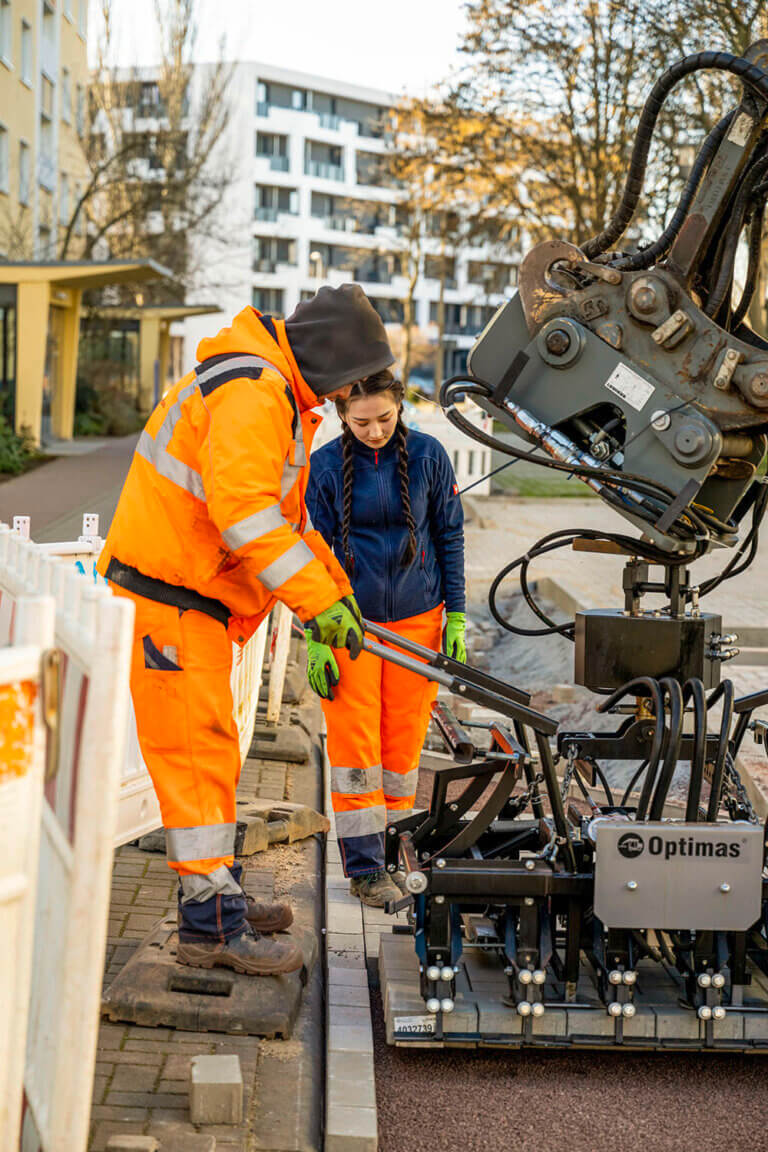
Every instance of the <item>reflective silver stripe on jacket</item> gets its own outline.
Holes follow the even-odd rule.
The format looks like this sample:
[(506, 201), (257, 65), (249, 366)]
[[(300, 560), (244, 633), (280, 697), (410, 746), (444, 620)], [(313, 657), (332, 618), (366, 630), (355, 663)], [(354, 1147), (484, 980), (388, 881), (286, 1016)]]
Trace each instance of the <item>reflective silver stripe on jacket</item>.
[(242, 894), (242, 888), (236, 881), (226, 865), (221, 865), (209, 874), (187, 874), (180, 876), (182, 895), (182, 905), (191, 902), (203, 902), (218, 894), (236, 896)]
[(385, 832), (386, 823), (386, 807), (377, 805), (369, 807), (346, 812), (335, 812), (335, 823), (337, 835), (342, 838), (357, 836), (372, 835)]
[(304, 542), (299, 540), (284, 553), (257, 574), (257, 579), (271, 591), (275, 591), (314, 559), (314, 554)]
[(404, 798), (414, 795), (416, 790), (418, 778), (418, 768), (405, 773), (398, 773), (388, 770), (383, 771), (383, 788), (385, 797)]
[(244, 355), (233, 355), (225, 361), (220, 362), (205, 369), (196, 376), (196, 384), (204, 384), (218, 375), (239, 369), (252, 368), (264, 368), (274, 370), (281, 378), (285, 379), (282, 373), (270, 362), (259, 356), (242, 354)]
[(222, 532), (222, 537), (228, 548), (234, 551), (247, 545), (281, 527), (290, 526), (282, 514), (279, 505), (275, 504), (258, 511), (238, 522)]
[(234, 849), (236, 823), (222, 824), (166, 829), (166, 849), (168, 861), (176, 863), (195, 861), (233, 855)]
[(373, 793), (381, 790), (382, 784), (382, 768), (381, 763), (367, 768), (353, 768), (338, 766), (331, 766), (331, 791), (339, 793), (353, 795), (361, 795)]
[(160, 475), (172, 483), (188, 492), (198, 500), (205, 501), (205, 492), (201, 475), (183, 462), (166, 451), (144, 430), (141, 434), (135, 451), (149, 462)]

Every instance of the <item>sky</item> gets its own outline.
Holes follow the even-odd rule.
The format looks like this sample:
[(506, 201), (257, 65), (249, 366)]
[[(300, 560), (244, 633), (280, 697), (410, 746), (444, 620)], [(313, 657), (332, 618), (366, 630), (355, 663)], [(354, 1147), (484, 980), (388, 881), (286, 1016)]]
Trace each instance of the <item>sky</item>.
[[(457, 49), (464, 21), (462, 0), (198, 0), (199, 24), (196, 59), (215, 59), (222, 34), (226, 37), (226, 58), (258, 61), (381, 89), (397, 95), (406, 92), (419, 95), (444, 78), (459, 61)], [(154, 0), (111, 0), (120, 65), (151, 64), (157, 59), (154, 33)], [(90, 0), (90, 30), (96, 29), (101, 0)]]

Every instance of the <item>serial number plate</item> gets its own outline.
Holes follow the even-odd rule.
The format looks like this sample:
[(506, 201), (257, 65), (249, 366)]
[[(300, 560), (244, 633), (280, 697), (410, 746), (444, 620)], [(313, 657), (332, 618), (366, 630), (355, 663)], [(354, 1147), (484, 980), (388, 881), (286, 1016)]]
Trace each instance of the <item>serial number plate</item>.
[(394, 1017), (394, 1031), (396, 1036), (435, 1035), (435, 1017), (431, 1015), (413, 1015)]
[(637, 823), (598, 819), (595, 823), (596, 855), (594, 912), (606, 926), (614, 928), (648, 928), (744, 931), (759, 919), (761, 904), (763, 856), (763, 828), (747, 823), (720, 824), (661, 822)]

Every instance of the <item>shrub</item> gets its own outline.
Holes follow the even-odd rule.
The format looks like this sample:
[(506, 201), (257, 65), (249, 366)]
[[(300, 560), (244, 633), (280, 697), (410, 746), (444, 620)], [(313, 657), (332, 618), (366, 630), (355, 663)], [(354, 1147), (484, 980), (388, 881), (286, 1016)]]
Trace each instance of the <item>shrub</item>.
[(18, 475), (27, 469), (39, 456), (29, 429), (24, 429), (17, 434), (4, 417), (0, 416), (0, 473), (10, 475)]

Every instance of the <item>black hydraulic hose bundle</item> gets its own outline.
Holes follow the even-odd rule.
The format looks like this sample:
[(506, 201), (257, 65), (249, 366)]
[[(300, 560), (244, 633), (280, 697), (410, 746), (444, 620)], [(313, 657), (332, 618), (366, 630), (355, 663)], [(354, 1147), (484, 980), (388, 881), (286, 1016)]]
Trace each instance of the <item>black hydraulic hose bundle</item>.
[(661, 819), (669, 788), (678, 762), (681, 742), (684, 711), (683, 693), (680, 684), (672, 678), (666, 677), (659, 680), (659, 687), (668, 696), (670, 707), (670, 721), (665, 751), (660, 774), (653, 795), (650, 808), (649, 818), (653, 821)]
[(732, 209), (730, 220), (722, 238), (722, 250), (718, 275), (704, 306), (704, 313), (712, 318), (717, 317), (723, 306), (730, 297), (738, 241), (744, 224), (744, 220), (750, 198), (759, 180), (768, 170), (768, 157), (762, 156), (752, 164), (742, 181)]
[(622, 271), (637, 271), (649, 268), (667, 253), (680, 231), (703, 178), (735, 115), (735, 110), (731, 110), (715, 127), (708, 135), (697, 156), (680, 198), (678, 205), (671, 219), (658, 239), (638, 252), (620, 258), (611, 262), (611, 266)]
[(635, 213), (642, 191), (654, 129), (663, 104), (674, 87), (685, 77), (702, 70), (712, 70), (729, 72), (756, 91), (762, 97), (768, 100), (768, 74), (747, 59), (731, 53), (706, 51), (688, 56), (675, 63), (657, 80), (648, 97), (641, 114), (627, 177), (618, 208), (604, 230), (581, 246), (588, 259), (592, 259), (606, 251), (622, 236)]
[(707, 704), (703, 682), (698, 678), (690, 678), (683, 687), (683, 698), (684, 706), (690, 698), (693, 704), (694, 723), (693, 734), (693, 751), (690, 763), (690, 775), (686, 811), (686, 821), (691, 822), (699, 822), (699, 809), (706, 756), (707, 716)]
[[(665, 727), (664, 701), (659, 682), (652, 677), (642, 676), (630, 681), (615, 692), (598, 706), (598, 712), (603, 713), (607, 712), (626, 696), (643, 694), (649, 696), (653, 704), (655, 725), (651, 749), (647, 763), (647, 771), (637, 808), (636, 817), (639, 821), (644, 819), (648, 808), (664, 743)], [(639, 776), (639, 770), (630, 784), (630, 789)]]
[(734, 713), (734, 702), (735, 694), (732, 680), (726, 679), (721, 682), (707, 700), (707, 708), (711, 708), (722, 696), (723, 702), (718, 748), (713, 767), (710, 793), (707, 811), (707, 821), (712, 822), (716, 821), (719, 809), (724, 779), (726, 757), (729, 749), (729, 739), (731, 726)]

